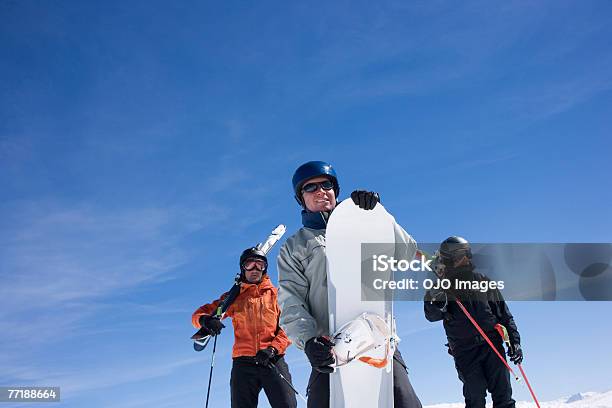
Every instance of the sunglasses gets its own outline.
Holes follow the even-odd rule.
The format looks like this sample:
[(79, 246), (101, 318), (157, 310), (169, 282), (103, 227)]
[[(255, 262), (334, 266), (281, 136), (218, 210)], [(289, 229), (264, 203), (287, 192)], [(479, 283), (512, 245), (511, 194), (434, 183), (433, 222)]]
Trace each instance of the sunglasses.
[(302, 188), (302, 192), (312, 193), (318, 190), (321, 188), (326, 191), (333, 190), (334, 186), (331, 180), (326, 180), (322, 182), (316, 182), (305, 184)]
[(255, 269), (256, 268), (263, 271), (266, 267), (267, 263), (264, 261), (260, 259), (254, 259), (252, 260), (248, 260), (244, 262), (243, 266), (246, 271), (250, 271)]

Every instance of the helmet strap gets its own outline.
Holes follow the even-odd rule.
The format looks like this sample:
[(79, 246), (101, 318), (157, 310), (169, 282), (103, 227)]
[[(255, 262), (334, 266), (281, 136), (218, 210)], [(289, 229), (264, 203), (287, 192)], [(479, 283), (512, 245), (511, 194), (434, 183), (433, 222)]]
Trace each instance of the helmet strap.
[(301, 198), (297, 196), (299, 195), (294, 195), (294, 197), (297, 202), (302, 208), (306, 209), (305, 206), (304, 202), (303, 204), (303, 199), (301, 199)]

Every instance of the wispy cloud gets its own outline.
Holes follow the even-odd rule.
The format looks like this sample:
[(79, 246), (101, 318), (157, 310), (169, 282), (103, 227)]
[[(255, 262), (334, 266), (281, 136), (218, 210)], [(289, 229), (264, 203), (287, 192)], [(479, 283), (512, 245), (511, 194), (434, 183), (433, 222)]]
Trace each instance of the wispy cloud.
[(434, 171), (439, 172), (445, 172), (482, 167), (486, 167), (513, 160), (519, 157), (519, 154), (508, 152), (499, 152), (489, 155), (487, 153), (483, 154), (482, 152), (474, 158), (473, 156), (461, 157), (447, 161), (448, 164), (439, 167)]
[(166, 209), (154, 208), (113, 212), (90, 206), (59, 207), (48, 203), (32, 202), (4, 206), (4, 227), (0, 239), (2, 250), (0, 273), (4, 283), (0, 289), (0, 327), (5, 328), (2, 343), (7, 346), (39, 343), (41, 339), (40, 333), (61, 338), (63, 334), (71, 332), (82, 321), (104, 307), (98, 303), (106, 297), (173, 278), (175, 270), (189, 260), (191, 254), (181, 248), (179, 241), (184, 235), (201, 229), (210, 223), (224, 218), (224, 210), (212, 207), (195, 210)]
[(542, 120), (554, 115), (561, 113), (589, 100), (604, 92), (612, 89), (612, 63), (603, 61), (601, 69), (592, 70), (571, 78), (547, 79), (540, 83), (534, 84), (527, 88), (510, 91), (500, 99), (499, 103), (512, 112), (515, 120)]
[(292, 66), (292, 53), (287, 50), (287, 64), (268, 72), (269, 80), (285, 88), (287, 96), (300, 95), (292, 101), (302, 102), (316, 97), (318, 108), (342, 107), (380, 97), (434, 92), (445, 86), (456, 88), (459, 80), (466, 79), (471, 82), (489, 74), (489, 68), (499, 52), (510, 48), (538, 29), (538, 22), (547, 16), (546, 5), (517, 2), (493, 8), (487, 2), (474, 2), (457, 8), (443, 2), (429, 2), (425, 5), (399, 3), (358, 8), (336, 5), (318, 11), (317, 24), (313, 25), (314, 35), (321, 43), (321, 47), (311, 53), (308, 58), (300, 59), (301, 66)]
[[(200, 398), (205, 398), (203, 392), (199, 390), (190, 389), (186, 386), (177, 385), (172, 388), (173, 392), (160, 393), (155, 391), (146, 393), (141, 393), (136, 395), (131, 398), (126, 398), (122, 401), (113, 401), (112, 408), (147, 408), (153, 406), (157, 408), (174, 408), (192, 405), (194, 400), (193, 395), (195, 393), (202, 396)], [(227, 390), (220, 387), (211, 387), (211, 392), (214, 392), (211, 402), (214, 404), (215, 400), (215, 395), (224, 395)]]
[(81, 393), (86, 391), (103, 389), (115, 386), (138, 382), (171, 375), (177, 371), (184, 370), (186, 367), (203, 363), (201, 357), (197, 356), (190, 358), (177, 361), (155, 361), (149, 364), (134, 366), (133, 365), (127, 369), (123, 364), (112, 366), (106, 366), (103, 372), (95, 371), (91, 371), (87, 373), (81, 370), (73, 372), (69, 374), (47, 379), (50, 383), (61, 384), (65, 384), (63, 387), (67, 393)]
[[(182, 255), (175, 249), (170, 252), (165, 251), (154, 257), (149, 255), (170, 245), (162, 230), (169, 223), (169, 213), (156, 209), (120, 214), (108, 214), (98, 213), (93, 209), (76, 208), (29, 214), (3, 238), (3, 269), (13, 285), (3, 288), (3, 302), (26, 297), (46, 303), (51, 303), (91, 297), (150, 280), (173, 269), (183, 261)], [(20, 304), (24, 307), (32, 307), (27, 304)]]
[[(11, 378), (17, 378), (21, 381), (31, 381), (38, 384), (60, 385), (62, 396), (69, 401), (92, 392), (120, 386), (145, 382), (159, 378), (172, 377), (178, 373), (184, 372), (194, 366), (202, 365), (202, 359), (199, 355), (194, 357), (177, 360), (161, 359), (151, 359), (146, 363), (131, 364), (127, 367), (124, 363), (110, 362), (103, 367), (88, 369), (78, 368), (47, 374), (42, 370), (34, 370), (14, 369)], [(127, 395), (109, 396), (105, 403), (115, 405), (115, 401), (124, 400), (124, 407), (141, 406), (143, 398), (150, 395), (170, 401), (178, 398), (189, 391), (184, 388), (182, 391), (167, 395), (161, 395), (153, 390), (144, 394), (138, 394), (134, 401)]]

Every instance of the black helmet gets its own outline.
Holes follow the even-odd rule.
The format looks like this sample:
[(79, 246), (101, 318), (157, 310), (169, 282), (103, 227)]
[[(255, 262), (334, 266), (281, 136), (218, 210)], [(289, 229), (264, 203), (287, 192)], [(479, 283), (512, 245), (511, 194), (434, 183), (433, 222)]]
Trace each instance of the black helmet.
[(243, 265), (246, 260), (254, 258), (261, 259), (265, 262), (265, 267), (263, 272), (266, 273), (268, 264), (267, 259), (265, 253), (256, 247), (252, 247), (244, 250), (240, 257), (240, 269), (243, 274), (244, 272)]
[(339, 194), (339, 186), (336, 173), (331, 164), (321, 161), (310, 161), (299, 166), (296, 170), (293, 176), (292, 181), (295, 198), (302, 207), (303, 205), (301, 190), (304, 183), (309, 179), (320, 176), (326, 176), (331, 180), (334, 186), (334, 191), (337, 198)]
[(457, 236), (451, 236), (442, 242), (439, 249), (439, 253), (441, 257), (443, 262), (452, 266), (456, 262), (463, 258), (465, 256), (470, 260), (472, 256), (471, 248), (469, 242), (465, 239), (461, 237)]

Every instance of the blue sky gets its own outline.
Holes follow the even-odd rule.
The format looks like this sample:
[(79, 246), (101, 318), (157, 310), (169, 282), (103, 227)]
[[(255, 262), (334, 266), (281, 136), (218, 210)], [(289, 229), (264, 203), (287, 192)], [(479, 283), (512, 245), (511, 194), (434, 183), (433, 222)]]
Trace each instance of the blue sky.
[[(65, 407), (183, 407), (203, 404), (210, 354), (191, 351), (190, 312), (230, 286), (240, 251), (262, 239), (275, 224), (285, 223), (291, 233), (299, 227), (299, 210), (292, 197), (290, 181), (293, 170), (305, 160), (332, 161), (340, 176), (342, 196), (358, 187), (380, 191), (384, 205), (419, 242), (437, 242), (454, 233), (478, 242), (612, 242), (609, 185), (612, 119), (612, 3), (603, 1), (573, 2), (383, 2), (259, 3), (237, 2), (42, 2), (6, 0), (0, 3), (0, 185), (0, 329), (0, 385), (45, 384), (62, 386)], [(511, 304), (524, 339), (525, 365), (542, 400), (582, 391), (610, 389), (610, 303), (524, 303)], [(403, 352), (409, 363), (413, 384), (425, 403), (461, 400), (460, 385), (444, 347), (442, 327), (426, 322), (417, 303), (402, 303), (397, 308)], [(212, 406), (228, 406), (231, 333), (229, 329), (219, 343)], [(293, 348), (287, 355), (297, 387), (304, 391), (308, 369), (303, 355)], [(516, 389), (517, 399), (529, 399), (526, 389)]]

